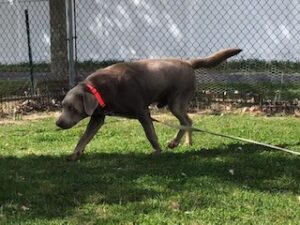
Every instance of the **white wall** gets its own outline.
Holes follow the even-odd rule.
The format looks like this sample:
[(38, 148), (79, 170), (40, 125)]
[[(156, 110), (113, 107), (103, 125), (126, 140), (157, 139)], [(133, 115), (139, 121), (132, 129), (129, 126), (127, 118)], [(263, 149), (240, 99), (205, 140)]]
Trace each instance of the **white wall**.
[[(269, 60), (300, 60), (300, 0), (294, 0), (285, 1), (279, 0), (158, 0), (76, 0), (77, 18), (77, 43), (79, 60), (130, 59), (156, 57), (179, 57), (186, 58), (206, 55), (221, 48), (230, 47), (241, 47), (245, 51), (238, 57), (245, 58), (255, 58)], [(27, 45), (24, 16), (24, 9), (29, 8), (33, 55), (34, 61), (49, 61), (50, 57), (49, 18), (48, 2), (42, 0), (38, 1), (10, 0), (0, 0), (0, 63), (13, 63), (27, 61)]]

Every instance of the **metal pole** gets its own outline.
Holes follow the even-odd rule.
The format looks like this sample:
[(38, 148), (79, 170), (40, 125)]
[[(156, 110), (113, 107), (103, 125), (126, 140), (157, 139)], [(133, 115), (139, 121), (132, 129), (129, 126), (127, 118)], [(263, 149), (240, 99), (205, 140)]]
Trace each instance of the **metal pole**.
[(74, 52), (73, 33), (73, 4), (72, 0), (67, 0), (67, 4), (68, 26), (68, 50), (69, 68), (69, 87), (71, 88), (75, 86), (75, 77), (74, 58)]
[(31, 44), (30, 33), (29, 20), (28, 9), (26, 9), (25, 12), (26, 31), (27, 35), (28, 52), (29, 61), (30, 71), (31, 90), (31, 93), (33, 96), (34, 92), (34, 85), (33, 68), (32, 55)]
[(76, 8), (76, 4), (75, 0), (73, 0), (73, 11), (74, 21), (73, 19), (74, 23), (74, 40), (75, 40), (74, 44), (75, 58), (75, 66), (74, 64), (75, 72), (75, 82), (76, 80), (77, 78), (78, 80), (78, 72), (77, 68), (78, 58), (77, 52), (78, 54), (77, 47), (77, 24), (76, 17), (77, 19)]

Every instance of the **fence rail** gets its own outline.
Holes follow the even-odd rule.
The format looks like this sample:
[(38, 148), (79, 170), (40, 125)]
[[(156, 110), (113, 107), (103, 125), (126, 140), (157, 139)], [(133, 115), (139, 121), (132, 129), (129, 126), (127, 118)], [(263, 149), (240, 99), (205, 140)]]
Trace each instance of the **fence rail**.
[(168, 57), (189, 58), (207, 55), (222, 48), (237, 47), (244, 49), (240, 55), (213, 69), (197, 70), (197, 102), (212, 102), (216, 100), (246, 102), (256, 104), (266, 102), (283, 102), (296, 103), (300, 97), (300, 1), (296, 0), (287, 1), (271, 0), (220, 1), (204, 0), (114, 0), (110, 1), (98, 0), (0, 0), (0, 97), (2, 102), (7, 100), (28, 98), (36, 96), (61, 96), (72, 85), (87, 76), (93, 70), (121, 61), (131, 61), (143, 58), (161, 58)]

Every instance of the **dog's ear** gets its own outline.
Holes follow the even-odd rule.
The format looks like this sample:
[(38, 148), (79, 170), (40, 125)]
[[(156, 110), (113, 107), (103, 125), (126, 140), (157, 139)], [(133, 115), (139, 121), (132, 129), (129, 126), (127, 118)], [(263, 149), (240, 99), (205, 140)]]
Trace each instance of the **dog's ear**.
[(84, 109), (87, 115), (91, 116), (97, 107), (98, 105), (98, 103), (94, 95), (88, 92), (85, 92), (83, 96), (83, 103)]

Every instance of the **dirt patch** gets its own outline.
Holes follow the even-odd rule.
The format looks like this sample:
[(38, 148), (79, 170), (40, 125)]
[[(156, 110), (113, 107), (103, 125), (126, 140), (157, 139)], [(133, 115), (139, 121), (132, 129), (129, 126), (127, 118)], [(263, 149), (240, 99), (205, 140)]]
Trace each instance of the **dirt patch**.
[(42, 112), (46, 112), (57, 111), (61, 108), (60, 102), (57, 100), (53, 98), (45, 98), (39, 97), (41, 98), (32, 99), (18, 100), (14, 100), (2, 102), (0, 102), (0, 119), (3, 118), (7, 119), (12, 118), (15, 120), (20, 120), (20, 118), (26, 115), (30, 115), (39, 114)]
[(54, 117), (56, 118), (59, 116), (60, 112), (43, 112), (39, 113), (35, 113), (27, 115), (19, 115), (18, 117), (14, 118), (4, 118), (0, 119), (0, 125), (5, 124), (21, 124), (25, 122), (33, 120), (37, 120)]

